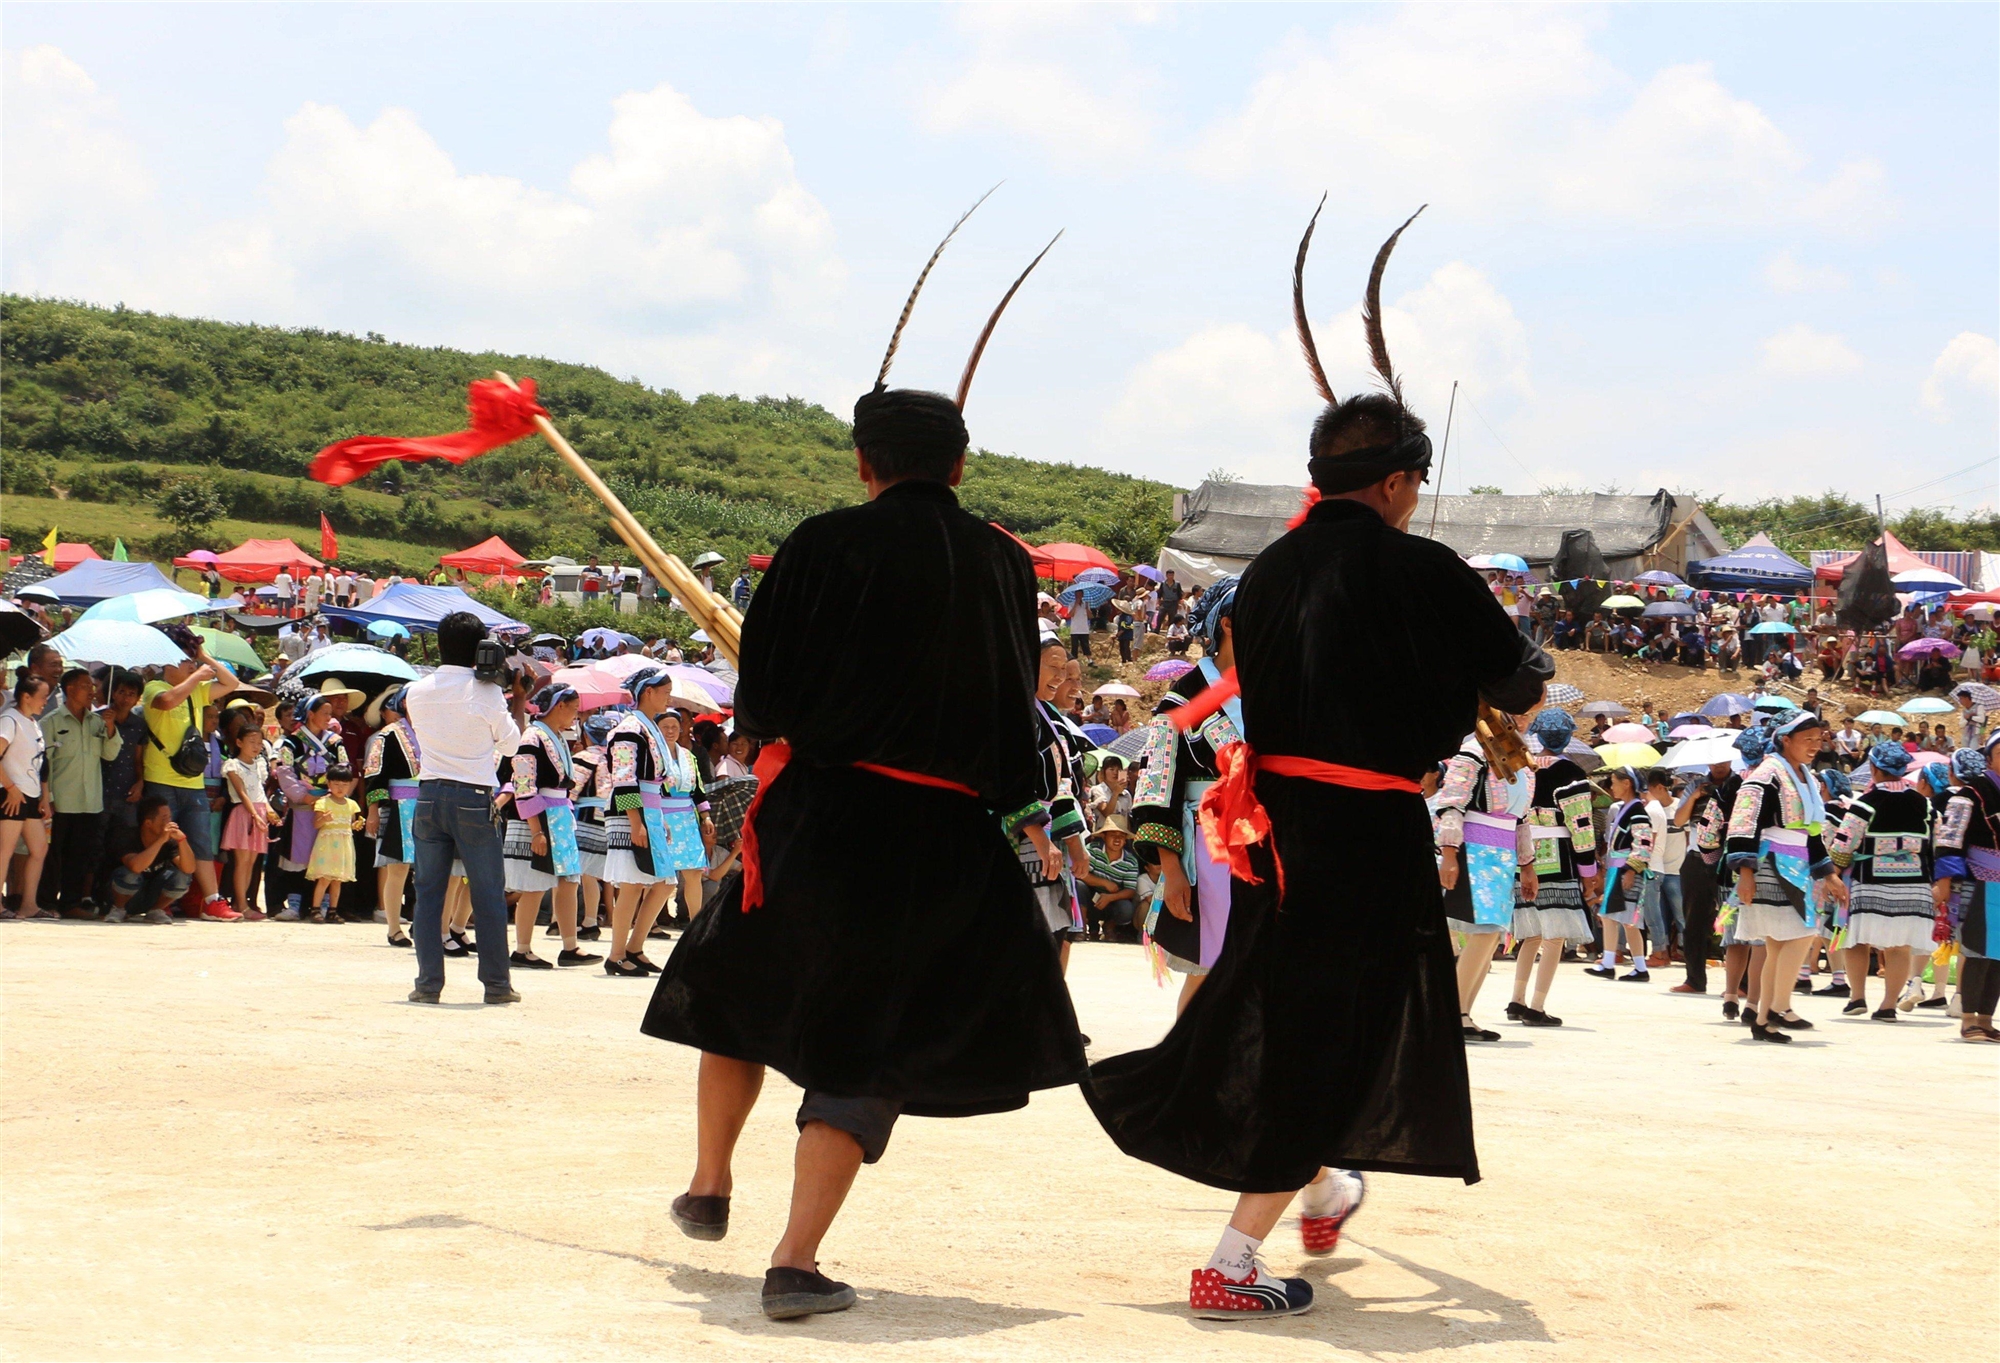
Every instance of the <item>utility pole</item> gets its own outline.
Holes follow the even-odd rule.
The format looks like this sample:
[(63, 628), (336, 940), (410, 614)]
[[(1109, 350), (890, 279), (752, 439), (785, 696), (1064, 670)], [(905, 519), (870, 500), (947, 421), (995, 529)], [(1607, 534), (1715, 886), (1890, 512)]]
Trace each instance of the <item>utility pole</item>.
[(1441, 500), (1445, 463), (1448, 453), (1453, 416), (1455, 412), (1455, 396), (1459, 381), (1454, 380), (1448, 407), (1447, 426), (1438, 462), (1438, 487), (1434, 493), (1433, 510), (1428, 537), (1435, 538), (1435, 527)]

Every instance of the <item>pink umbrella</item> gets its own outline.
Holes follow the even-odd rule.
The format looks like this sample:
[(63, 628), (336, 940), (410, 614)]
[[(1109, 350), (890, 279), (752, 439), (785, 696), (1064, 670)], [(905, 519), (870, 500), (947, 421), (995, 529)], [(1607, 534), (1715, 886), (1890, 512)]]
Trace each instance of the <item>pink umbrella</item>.
[(551, 679), (553, 683), (573, 687), (579, 694), (579, 709), (587, 711), (611, 705), (630, 703), (631, 697), (622, 684), (622, 679), (595, 665), (584, 665), (557, 670)]
[[(1689, 723), (1680, 725), (1669, 732), (1669, 739), (1680, 740), (1712, 736), (1723, 732), (1707, 725)], [(1635, 726), (1617, 726), (1621, 727), (1637, 727)]]
[(664, 666), (656, 659), (647, 657), (642, 654), (632, 653), (591, 661), (588, 665), (615, 678), (621, 682), (638, 672)]
[(1645, 725), (1630, 722), (1610, 726), (1599, 739), (1599, 744), (1636, 743), (1650, 744), (1656, 741), (1657, 735)]
[(1154, 665), (1144, 674), (1146, 680), (1175, 680), (1194, 669), (1195, 664), (1182, 659), (1168, 659)]
[(1949, 659), (1958, 657), (1961, 652), (1960, 648), (1946, 639), (1934, 637), (1927, 637), (1915, 640), (1898, 650), (1898, 656), (1905, 659), (1911, 659), (1929, 654), (1937, 654)]
[(732, 703), (733, 688), (721, 678), (701, 667), (685, 664), (669, 664), (666, 669), (684, 693), (690, 689), (709, 698), (718, 706), (726, 706)]

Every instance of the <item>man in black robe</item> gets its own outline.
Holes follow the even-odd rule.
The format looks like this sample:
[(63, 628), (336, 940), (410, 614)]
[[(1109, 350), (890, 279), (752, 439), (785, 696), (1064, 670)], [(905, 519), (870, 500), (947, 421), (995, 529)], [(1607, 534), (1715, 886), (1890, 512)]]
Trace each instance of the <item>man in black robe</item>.
[[(1038, 656), (1034, 571), (1019, 544), (959, 507), (955, 495), (968, 442), (959, 408), (942, 395), (878, 388), (855, 406), (858, 471), (871, 500), (805, 520), (777, 552), (743, 622), (737, 732), (766, 742), (744, 873), (692, 925), (664, 967), (643, 1031), (701, 1049), (698, 1162), (687, 1193), (673, 1204), (676, 1223), (694, 1238), (721, 1239), (727, 1228), (731, 1153), (770, 1065), (805, 1089), (790, 1223), (772, 1258), (763, 1305), (774, 1318), (844, 1308), (854, 1291), (816, 1272), (817, 1249), (861, 1164), (879, 1159), (897, 1115), (962, 1116), (1021, 1108), (1032, 1091), (1077, 1082), (1085, 1068), (1082, 1047), (1052, 941), (1000, 821), (1039, 807), (1034, 695)], [(857, 645), (896, 632), (895, 655)]]
[(1096, 1063), (1083, 1092), (1108, 1133), (1126, 1153), (1242, 1197), (1214, 1257), (1192, 1276), (1190, 1306), (1208, 1319), (1284, 1314), (1310, 1309), (1310, 1284), (1269, 1274), (1256, 1251), (1296, 1193), (1308, 1185), (1306, 1216), (1321, 1217), (1330, 1168), (1478, 1178), (1452, 948), (1446, 928), (1430, 821), (1418, 784), (1472, 730), (1480, 698), (1515, 714), (1536, 704), (1553, 665), (1503, 611), (1479, 576), (1445, 545), (1405, 533), (1431, 462), (1423, 423), (1405, 409), (1378, 343), (1387, 395), (1366, 395), (1328, 406), (1314, 427), (1309, 470), (1320, 500), (1245, 571), (1233, 605), (1233, 638), (1245, 742), (1222, 754), (1223, 779), (1204, 802), (1204, 822), (1230, 843), (1231, 909), (1223, 950), (1208, 979), (1159, 1046)]

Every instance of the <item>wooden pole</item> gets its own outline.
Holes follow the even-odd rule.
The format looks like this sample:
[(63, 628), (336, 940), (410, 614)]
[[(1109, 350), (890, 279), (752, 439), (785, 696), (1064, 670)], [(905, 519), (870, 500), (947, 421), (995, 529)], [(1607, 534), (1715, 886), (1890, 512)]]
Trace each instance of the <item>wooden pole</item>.
[[(668, 587), (733, 666), (740, 666), (741, 612), (707, 588), (679, 558), (664, 551), (588, 463), (580, 456), (546, 416), (535, 417), (536, 430), (605, 505), (611, 516), (612, 528), (654, 576)], [(518, 387), (507, 373), (496, 371), (496, 378), (518, 392)]]

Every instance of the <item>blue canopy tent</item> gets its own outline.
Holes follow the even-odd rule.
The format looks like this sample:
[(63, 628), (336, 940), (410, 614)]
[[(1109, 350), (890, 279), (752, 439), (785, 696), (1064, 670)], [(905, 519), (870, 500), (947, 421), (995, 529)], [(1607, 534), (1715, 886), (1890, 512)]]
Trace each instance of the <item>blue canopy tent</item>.
[(55, 593), (62, 605), (69, 606), (91, 606), (108, 599), (151, 589), (182, 590), (152, 563), (105, 560), (87, 560), (74, 568), (34, 584)]
[(1760, 533), (1729, 554), (1690, 563), (1688, 575), (1690, 584), (1701, 589), (1737, 591), (1762, 591), (1801, 595), (1811, 590), (1813, 570), (1784, 553), (1765, 535)]
[(394, 621), (413, 633), (434, 633), (439, 622), (448, 614), (468, 610), (496, 633), (526, 631), (529, 627), (482, 604), (457, 587), (400, 583), (389, 588), (361, 606), (349, 608), (322, 605), (320, 612), (326, 619), (353, 623), (364, 628), (377, 621)]

